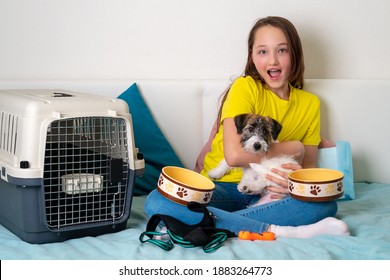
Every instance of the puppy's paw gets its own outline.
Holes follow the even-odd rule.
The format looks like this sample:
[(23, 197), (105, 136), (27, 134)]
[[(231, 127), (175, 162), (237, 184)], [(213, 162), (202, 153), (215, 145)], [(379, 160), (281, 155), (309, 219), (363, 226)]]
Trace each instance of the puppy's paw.
[(260, 194), (262, 193), (265, 187), (264, 183), (256, 181), (248, 180), (247, 175), (246, 177), (244, 176), (240, 183), (237, 186), (238, 191), (242, 193), (251, 195)]
[(213, 180), (222, 178), (223, 176), (229, 172), (230, 168), (225, 159), (222, 159), (216, 167), (208, 172), (208, 174), (209, 178)]
[(222, 171), (217, 168), (213, 168), (215, 169), (210, 170), (208, 173), (209, 178), (213, 180), (219, 179), (223, 176), (225, 172)]
[(248, 186), (244, 182), (240, 182), (237, 186), (238, 191), (245, 194), (249, 192), (250, 192), (250, 190)]

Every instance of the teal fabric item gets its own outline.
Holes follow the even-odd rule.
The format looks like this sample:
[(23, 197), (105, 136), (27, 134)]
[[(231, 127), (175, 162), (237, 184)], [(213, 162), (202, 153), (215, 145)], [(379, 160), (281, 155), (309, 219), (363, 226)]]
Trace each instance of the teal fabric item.
[(118, 96), (118, 98), (124, 100), (128, 105), (132, 117), (135, 145), (144, 156), (145, 164), (145, 170), (143, 175), (136, 178), (134, 194), (137, 195), (143, 195), (148, 193), (157, 187), (157, 182), (160, 175), (161, 171), (164, 166), (175, 166), (184, 167), (181, 161), (174, 151), (172, 147), (163, 134), (154, 119), (142, 97), (136, 83), (135, 83), (128, 88), (128, 89)]
[(325, 148), (319, 149), (318, 158), (318, 166), (322, 168), (328, 168), (338, 170), (344, 174), (344, 196), (339, 199), (350, 200), (355, 199), (355, 194), (353, 172), (352, 155), (351, 150), (350, 143), (345, 141), (336, 141), (336, 147), (330, 148)]
[[(243, 241), (233, 237), (219, 249), (211, 254), (205, 254), (201, 247), (187, 249), (177, 245), (174, 250), (168, 253), (158, 247), (140, 243), (139, 236), (144, 232), (149, 218), (144, 211), (144, 207), (146, 196), (138, 196), (133, 199), (131, 214), (127, 229), (116, 233), (105, 234), (95, 237), (87, 237), (41, 245), (24, 242), (0, 224), (0, 260), (61, 260), (58, 265), (60, 269), (65, 260), (99, 260), (103, 261), (112, 260), (116, 262), (128, 263), (132, 260), (144, 260), (152, 266), (161, 260), (198, 260), (212, 263), (218, 260), (230, 260), (244, 263), (248, 260), (253, 263), (256, 259), (261, 264), (269, 260), (273, 262), (280, 260), (319, 260), (331, 260), (335, 262), (345, 260), (352, 265), (350, 270), (354, 270), (355, 260), (361, 260), (365, 263), (369, 260), (383, 260), (383, 268), (389, 264), (390, 256), (390, 184), (366, 183), (355, 183), (356, 196), (360, 199), (338, 201), (338, 210), (337, 217), (347, 223), (352, 235), (344, 237), (328, 235), (317, 236), (312, 238), (279, 238), (275, 241)], [(43, 276), (37, 273), (29, 279), (54, 279), (50, 274)], [(120, 278), (124, 280), (138, 279), (130, 277)], [(47, 262), (42, 262), (47, 272)], [(6, 261), (1, 263), (3, 269), (3, 264), (11, 263)], [(3, 279), (15, 279), (9, 277)], [(230, 279), (242, 279), (236, 277)], [(37, 265), (33, 261), (32, 265)], [(205, 278), (197, 277), (201, 280)]]

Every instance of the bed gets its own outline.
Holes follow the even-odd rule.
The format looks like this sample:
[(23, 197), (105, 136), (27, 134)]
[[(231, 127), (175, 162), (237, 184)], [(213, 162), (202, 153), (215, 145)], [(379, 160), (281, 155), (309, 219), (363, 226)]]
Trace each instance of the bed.
[(200, 247), (190, 249), (177, 246), (172, 250), (167, 252), (152, 244), (141, 244), (137, 237), (144, 231), (148, 218), (143, 212), (144, 197), (135, 197), (127, 229), (118, 233), (108, 234), (95, 237), (85, 237), (58, 243), (37, 245), (24, 242), (2, 226), (0, 228), (0, 252), (1, 259), (22, 260), (28, 259), (41, 260), (49, 260), (53, 259), (64, 260), (99, 260), (104, 259), (117, 260), (142, 259), (146, 260), (157, 259), (185, 260), (190, 259), (212, 260), (237, 259), (262, 259), (283, 260), (287, 259), (310, 260), (317, 260), (340, 259), (346, 260), (379, 259), (390, 259), (390, 226), (389, 219), (390, 207), (388, 201), (390, 197), (390, 185), (375, 183), (356, 183), (356, 200), (340, 202), (338, 216), (350, 226), (352, 237), (339, 237), (323, 236), (307, 239), (279, 239), (275, 241), (242, 241), (235, 239), (228, 239), (219, 250), (206, 255)]
[[(93, 237), (86, 236), (61, 242), (44, 244), (30, 244), (23, 241), (0, 224), (0, 259), (5, 260), (181, 260), (236, 260), (240, 259), (297, 260), (390, 260), (390, 166), (387, 148), (387, 141), (390, 137), (390, 133), (384, 123), (390, 116), (386, 106), (390, 101), (390, 81), (354, 80), (306, 80), (306, 89), (318, 95), (322, 101), (322, 130), (325, 137), (334, 141), (342, 140), (350, 143), (352, 151), (353, 173), (353, 196), (339, 201), (339, 210), (337, 216), (349, 225), (351, 233), (349, 237), (320, 236), (307, 239), (279, 238), (274, 241), (243, 241), (236, 238), (231, 238), (224, 242), (221, 248), (212, 253), (204, 253), (201, 247), (185, 248), (178, 246), (167, 252), (154, 245), (141, 243), (138, 238), (145, 229), (148, 218), (142, 210), (147, 191), (139, 191), (133, 198), (130, 217), (125, 230)], [(20, 88), (60, 88), (114, 97), (118, 97), (136, 82), (145, 103), (162, 134), (183, 166), (193, 169), (198, 154), (207, 140), (215, 117), (220, 95), (230, 82), (226, 80), (202, 80), (170, 81), (148, 80), (140, 81), (120, 80), (98, 81), (38, 80), (2, 80), (0, 84), (1, 89)], [(148, 183), (151, 189), (156, 187)], [(133, 119), (138, 117), (132, 114)]]

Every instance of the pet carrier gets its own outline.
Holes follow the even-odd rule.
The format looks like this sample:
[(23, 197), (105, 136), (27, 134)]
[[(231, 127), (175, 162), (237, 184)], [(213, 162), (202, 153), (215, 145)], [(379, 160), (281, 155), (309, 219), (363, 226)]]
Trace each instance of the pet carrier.
[(101, 234), (120, 231), (126, 227), (130, 212), (135, 177), (142, 174), (144, 167), (144, 159), (135, 146), (131, 118), (127, 104), (122, 100), (69, 91), (44, 89), (42, 90), (0, 90), (0, 223), (22, 239), (30, 243), (47, 243), (85, 236), (96, 236)]

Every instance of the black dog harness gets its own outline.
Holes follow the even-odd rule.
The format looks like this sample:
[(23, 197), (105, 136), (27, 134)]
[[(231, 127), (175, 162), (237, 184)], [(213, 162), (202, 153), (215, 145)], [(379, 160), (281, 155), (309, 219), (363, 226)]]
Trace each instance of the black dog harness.
[[(195, 212), (203, 213), (204, 215), (202, 219), (198, 224), (190, 225), (186, 224), (179, 220), (168, 215), (164, 215), (156, 214), (151, 217), (147, 224), (146, 231), (141, 234), (139, 238), (142, 243), (148, 242), (154, 244), (167, 251), (173, 249), (175, 243), (187, 248), (202, 246), (205, 253), (209, 253), (214, 251), (221, 247), (223, 242), (228, 238), (235, 237), (235, 234), (227, 230), (215, 228), (214, 219), (212, 213), (209, 212), (205, 206), (196, 202), (190, 202), (187, 206), (188, 209)], [(159, 232), (155, 229), (162, 224), (167, 228), (167, 232)]]

